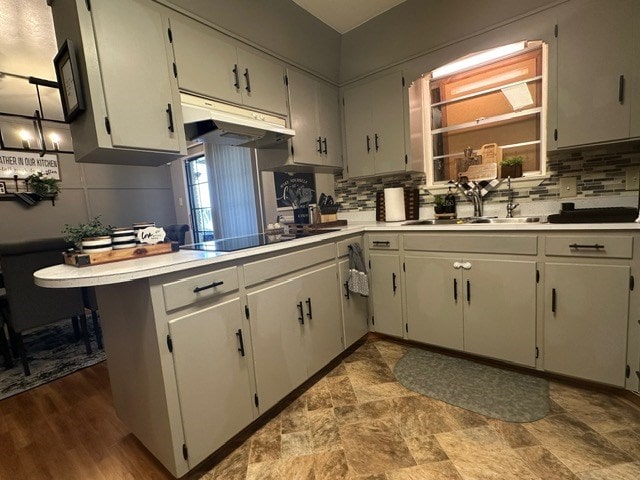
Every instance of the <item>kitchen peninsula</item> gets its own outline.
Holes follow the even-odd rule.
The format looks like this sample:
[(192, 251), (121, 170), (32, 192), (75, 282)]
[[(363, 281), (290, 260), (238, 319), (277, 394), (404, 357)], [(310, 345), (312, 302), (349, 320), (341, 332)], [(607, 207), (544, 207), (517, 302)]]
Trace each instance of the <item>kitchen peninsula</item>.
[[(119, 417), (174, 476), (183, 476), (363, 336), (372, 331), (546, 371), (637, 391), (640, 351), (640, 330), (636, 316), (640, 303), (633, 279), (640, 267), (635, 245), (640, 227), (636, 224), (491, 224), (414, 226), (369, 222), (310, 237), (227, 253), (184, 250), (160, 256), (82, 268), (59, 265), (38, 271), (34, 279), (39, 286), (57, 288), (96, 285), (114, 401)], [(370, 266), (370, 299), (347, 292), (348, 244), (361, 243)]]

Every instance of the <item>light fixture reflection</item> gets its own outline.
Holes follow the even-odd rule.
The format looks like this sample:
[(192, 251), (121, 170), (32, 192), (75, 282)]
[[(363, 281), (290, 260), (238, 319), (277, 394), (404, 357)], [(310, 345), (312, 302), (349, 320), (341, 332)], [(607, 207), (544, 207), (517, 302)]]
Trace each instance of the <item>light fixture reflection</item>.
[(51, 133), (49, 137), (52, 143), (53, 149), (53, 150), (58, 151), (59, 151), (60, 147), (60, 137), (59, 135), (55, 133)]
[(452, 62), (436, 69), (432, 73), (432, 78), (435, 79), (450, 75), (482, 64), (511, 54), (526, 49), (526, 41), (515, 43), (487, 50), (474, 54), (468, 56)]
[(26, 149), (30, 149), (30, 140), (32, 139), (32, 135), (26, 130), (22, 129), (19, 133), (19, 135), (22, 141), (22, 147)]

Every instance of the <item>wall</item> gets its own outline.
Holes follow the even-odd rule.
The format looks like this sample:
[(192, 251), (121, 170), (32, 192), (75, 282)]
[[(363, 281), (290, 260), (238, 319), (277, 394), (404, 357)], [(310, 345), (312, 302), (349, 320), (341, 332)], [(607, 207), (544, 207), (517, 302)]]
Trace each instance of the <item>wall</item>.
[[(159, 225), (175, 223), (176, 219), (169, 167), (133, 167), (75, 163), (72, 155), (60, 154), (59, 159), (61, 179), (61, 191), (53, 206), (51, 202), (43, 201), (32, 207), (27, 207), (16, 201), (0, 201), (0, 218), (2, 222), (0, 242), (15, 242), (38, 238), (59, 237), (64, 223), (74, 224), (87, 221), (91, 217), (101, 214), (103, 222), (116, 226), (124, 226), (141, 221), (154, 221)], [(27, 76), (36, 75), (42, 78), (56, 80), (51, 61), (57, 51), (50, 9), (44, 1), (19, 0), (15, 2), (0, 2), (0, 18), (7, 20), (6, 28), (0, 30), (0, 43), (3, 47), (0, 56), (0, 71)], [(11, 86), (20, 82), (5, 83), (0, 79), (0, 99), (21, 96), (24, 91), (15, 89)], [(15, 190), (12, 180), (2, 179), (7, 185), (9, 191)], [(7, 102), (1, 101), (0, 112), (9, 107)], [(24, 188), (23, 183), (19, 183), (20, 190)]]
[(340, 82), (343, 84), (372, 73), (391, 65), (400, 63), (439, 50), (468, 38), (472, 38), (516, 19), (526, 18), (530, 13), (563, 2), (551, 0), (484, 0), (480, 2), (471, 2), (467, 0), (430, 1), (418, 0), (408, 0), (401, 4), (343, 35), (342, 40), (340, 62)]
[(290, 0), (272, 0), (266, 1), (244, 0), (155, 0), (160, 3), (171, 4), (205, 20), (266, 51), (273, 54), (294, 65), (299, 66), (328, 80), (336, 83), (338, 79), (340, 51), (340, 34), (314, 17)]

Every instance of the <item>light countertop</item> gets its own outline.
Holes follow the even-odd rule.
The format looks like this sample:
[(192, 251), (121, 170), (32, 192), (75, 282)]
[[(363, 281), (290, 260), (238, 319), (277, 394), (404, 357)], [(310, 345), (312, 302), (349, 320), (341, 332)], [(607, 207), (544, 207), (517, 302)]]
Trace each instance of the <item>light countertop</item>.
[(538, 223), (510, 224), (474, 224), (407, 226), (405, 222), (387, 222), (355, 221), (338, 230), (303, 238), (230, 252), (211, 252), (184, 250), (173, 253), (98, 265), (79, 267), (62, 264), (43, 269), (34, 273), (35, 283), (41, 287), (58, 288), (93, 286), (121, 283), (189, 269), (231, 261), (248, 260), (259, 255), (286, 251), (364, 232), (488, 232), (536, 232), (540, 233), (565, 231), (572, 232), (599, 232), (622, 231), (630, 233), (640, 232), (640, 223), (560, 224)]

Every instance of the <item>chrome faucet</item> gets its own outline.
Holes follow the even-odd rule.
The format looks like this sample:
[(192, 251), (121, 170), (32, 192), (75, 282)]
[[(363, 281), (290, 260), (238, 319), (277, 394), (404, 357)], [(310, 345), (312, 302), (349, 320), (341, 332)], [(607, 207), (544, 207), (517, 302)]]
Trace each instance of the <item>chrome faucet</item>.
[(473, 217), (483, 217), (483, 198), (481, 192), (481, 188), (478, 184), (472, 183), (472, 185), (464, 184), (464, 185), (458, 182), (454, 182), (454, 185), (473, 203), (474, 211)]
[(511, 187), (511, 180), (510, 176), (507, 177), (508, 183), (508, 202), (506, 206), (507, 212), (506, 217), (509, 218), (513, 218), (513, 211), (520, 205), (517, 203), (513, 204), (513, 191)]

